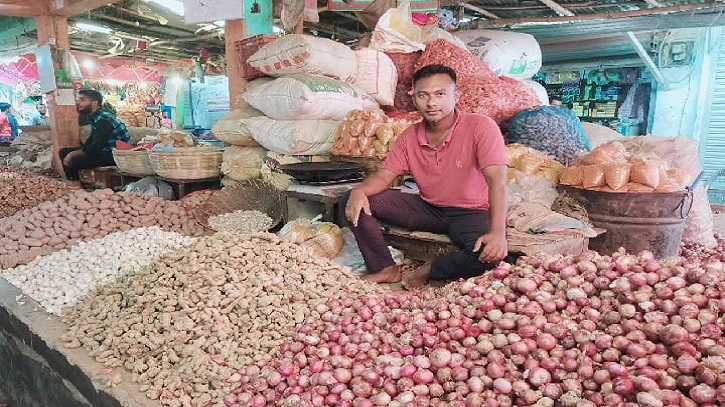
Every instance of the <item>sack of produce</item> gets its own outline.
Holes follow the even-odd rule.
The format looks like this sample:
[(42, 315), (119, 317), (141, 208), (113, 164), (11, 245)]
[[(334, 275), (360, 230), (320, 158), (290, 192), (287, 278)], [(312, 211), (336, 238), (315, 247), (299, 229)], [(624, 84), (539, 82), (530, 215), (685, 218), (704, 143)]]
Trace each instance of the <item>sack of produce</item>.
[(510, 120), (508, 129), (510, 142), (520, 143), (553, 156), (560, 162), (566, 164), (570, 163), (584, 152), (589, 150), (588, 143), (579, 119), (571, 110), (565, 108), (553, 106), (539, 106), (527, 109), (517, 114)]
[(258, 109), (271, 118), (282, 120), (342, 120), (349, 111), (357, 109), (373, 108), (379, 106), (372, 98), (348, 84), (322, 76), (306, 75), (294, 75), (289, 77), (279, 78), (247, 90), (244, 95), (244, 99), (251, 105)]
[(318, 256), (331, 259), (337, 256), (342, 248), (343, 244), (343, 239), (342, 232), (339, 226), (329, 222), (316, 222), (308, 219), (300, 218), (287, 223), (283, 227), (278, 234), (281, 237), (285, 240), (293, 242), (305, 247), (309, 248)]
[(455, 35), (464, 42), (471, 53), (487, 64), (487, 66), (497, 74), (519, 79), (529, 78), (538, 72), (542, 65), (542, 56), (541, 49), (536, 39), (530, 34), (508, 31), (484, 30), (468, 30), (456, 32)]
[(607, 127), (593, 123), (587, 122), (581, 122), (582, 128), (583, 128), (590, 146), (590, 148), (594, 149), (608, 142), (617, 140), (621, 141), (624, 137), (623, 135)]
[(276, 120), (266, 117), (258, 117), (254, 118), (241, 119), (258, 143), (268, 150), (282, 154), (299, 155), (322, 155), (330, 153), (339, 122), (330, 120)]
[(356, 78), (353, 84), (371, 96), (381, 105), (388, 106), (393, 106), (395, 95), (398, 77), (398, 72), (396, 67), (392, 60), (382, 52), (372, 49), (368, 48), (354, 51), (358, 61)]
[(485, 115), (491, 117), (505, 132), (509, 120), (524, 110), (541, 105), (540, 101), (531, 88), (517, 80), (503, 76), (499, 77), (493, 76), (476, 78), (465, 77), (458, 80), (458, 91), (459, 95), (458, 106), (463, 111)]
[(398, 79), (396, 86), (394, 100), (394, 107), (402, 111), (416, 111), (412, 98), (409, 93), (412, 89), (413, 81), (413, 76), (415, 72), (415, 67), (423, 52), (419, 51), (411, 53), (386, 53), (397, 69)]
[(221, 171), (225, 176), (237, 181), (242, 181), (259, 178), (261, 175), (260, 170), (268, 151), (262, 147), (252, 147), (230, 146), (225, 149), (222, 158)]
[(413, 52), (425, 49), (421, 27), (413, 22), (409, 1), (403, 0), (396, 8), (392, 8), (386, 11), (379, 19), (372, 34), (371, 43), (372, 48), (387, 52), (398, 52), (402, 53)]
[(537, 96), (542, 105), (549, 105), (550, 101), (546, 88), (538, 82), (530, 79), (522, 79), (521, 82), (525, 84), (531, 88)]
[(543, 153), (520, 144), (510, 144), (506, 146), (509, 159), (509, 164), (510, 174), (517, 170), (529, 175), (532, 175), (549, 180), (554, 185), (559, 184), (559, 178), (561, 173), (565, 167), (553, 158)]
[(343, 81), (353, 81), (357, 68), (357, 59), (353, 51), (343, 44), (329, 39), (300, 34), (289, 34), (263, 46), (247, 60), (248, 64), (260, 70), (267, 75), (276, 77), (299, 74), (323, 75)]
[(356, 110), (349, 113), (345, 119), (339, 123), (336, 136), (332, 148), (332, 154), (344, 156), (385, 158), (400, 134), (413, 123), (406, 121), (394, 121), (390, 119), (381, 111), (377, 109)]
[(460, 79), (467, 77), (475, 77), (481, 79), (497, 76), (486, 64), (467, 51), (445, 40), (440, 39), (432, 42), (427, 45), (419, 60), (415, 63), (414, 72), (427, 65), (440, 64), (448, 66), (454, 69)]
[(253, 138), (251, 134), (246, 127), (239, 120), (245, 118), (262, 116), (265, 114), (251, 106), (248, 105), (242, 108), (234, 110), (219, 119), (213, 126), (211, 131), (217, 139), (234, 146), (251, 147), (258, 146), (258, 144)]

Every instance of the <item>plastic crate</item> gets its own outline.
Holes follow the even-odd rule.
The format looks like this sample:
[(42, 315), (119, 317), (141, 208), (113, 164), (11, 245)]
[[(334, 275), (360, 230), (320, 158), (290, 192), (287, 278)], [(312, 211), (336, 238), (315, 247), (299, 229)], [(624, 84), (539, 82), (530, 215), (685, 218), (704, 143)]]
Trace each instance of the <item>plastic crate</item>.
[(264, 45), (273, 41), (279, 37), (272, 35), (266, 35), (262, 34), (241, 40), (234, 43), (239, 62), (239, 68), (242, 78), (247, 79), (251, 79), (264, 76), (264, 73), (258, 69), (251, 66), (247, 63), (247, 59), (260, 49)]

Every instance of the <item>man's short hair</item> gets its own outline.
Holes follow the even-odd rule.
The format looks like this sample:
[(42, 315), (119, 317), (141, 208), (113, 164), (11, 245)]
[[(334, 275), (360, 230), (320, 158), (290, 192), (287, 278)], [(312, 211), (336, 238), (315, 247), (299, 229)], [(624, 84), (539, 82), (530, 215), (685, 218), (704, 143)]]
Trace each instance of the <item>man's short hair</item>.
[(92, 101), (97, 101), (100, 107), (103, 103), (103, 96), (97, 91), (90, 89), (83, 89), (78, 92), (79, 95), (82, 95), (87, 97)]
[(421, 68), (414, 73), (413, 77), (413, 81), (415, 84), (418, 80), (430, 77), (434, 75), (441, 74), (447, 74), (456, 84), (457, 76), (455, 70), (445, 65), (439, 64), (433, 64)]

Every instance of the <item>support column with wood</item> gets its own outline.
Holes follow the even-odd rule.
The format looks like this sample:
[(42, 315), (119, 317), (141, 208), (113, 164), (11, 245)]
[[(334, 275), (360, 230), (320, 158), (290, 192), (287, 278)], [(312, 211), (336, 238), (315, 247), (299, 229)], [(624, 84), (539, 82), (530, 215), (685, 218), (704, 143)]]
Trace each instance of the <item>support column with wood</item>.
[(239, 67), (240, 62), (234, 44), (235, 42), (246, 38), (246, 25), (244, 20), (232, 20), (226, 21), (225, 28), (225, 41), (227, 68), (227, 74), (229, 81), (230, 110), (239, 109), (247, 104), (242, 97), (247, 81), (242, 78)]
[[(53, 145), (53, 167), (59, 174), (63, 174), (62, 165), (57, 156), (59, 149), (66, 147), (71, 147), (80, 145), (78, 117), (75, 105), (59, 105), (54, 92), (50, 92), (46, 95), (48, 107)], [(60, 16), (37, 16), (36, 21), (39, 45), (55, 42), (54, 48), (70, 50), (67, 18)], [(53, 60), (54, 69), (61, 68), (60, 61), (56, 60), (54, 55)]]

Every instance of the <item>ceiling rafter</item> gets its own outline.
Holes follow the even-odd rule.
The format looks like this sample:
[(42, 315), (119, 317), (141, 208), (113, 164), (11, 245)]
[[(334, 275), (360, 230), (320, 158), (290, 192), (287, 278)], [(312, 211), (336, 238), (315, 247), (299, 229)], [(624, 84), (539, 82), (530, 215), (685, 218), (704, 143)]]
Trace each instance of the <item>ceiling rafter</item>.
[(623, 18), (647, 16), (688, 12), (695, 12), (701, 10), (710, 12), (710, 14), (720, 13), (725, 11), (725, 4), (710, 2), (705, 3), (699, 3), (635, 10), (610, 12), (586, 14), (580, 14), (573, 16), (541, 17), (509, 18), (504, 18), (497, 20), (482, 20), (476, 21), (476, 26), (480, 28), (511, 27), (519, 24), (542, 23), (567, 23), (582, 22), (609, 19), (619, 19)]
[(558, 14), (562, 16), (567, 16), (571, 17), (576, 15), (575, 14), (566, 8), (564, 7), (552, 0), (538, 0), (542, 3), (554, 11)]
[(487, 18), (496, 19), (500, 18), (499, 16), (485, 9), (478, 6), (473, 5), (469, 3), (461, 3), (460, 5), (465, 8), (472, 11), (476, 12), (482, 15)]
[(664, 5), (655, 0), (645, 0), (645, 2), (653, 7), (657, 8), (662, 7)]

